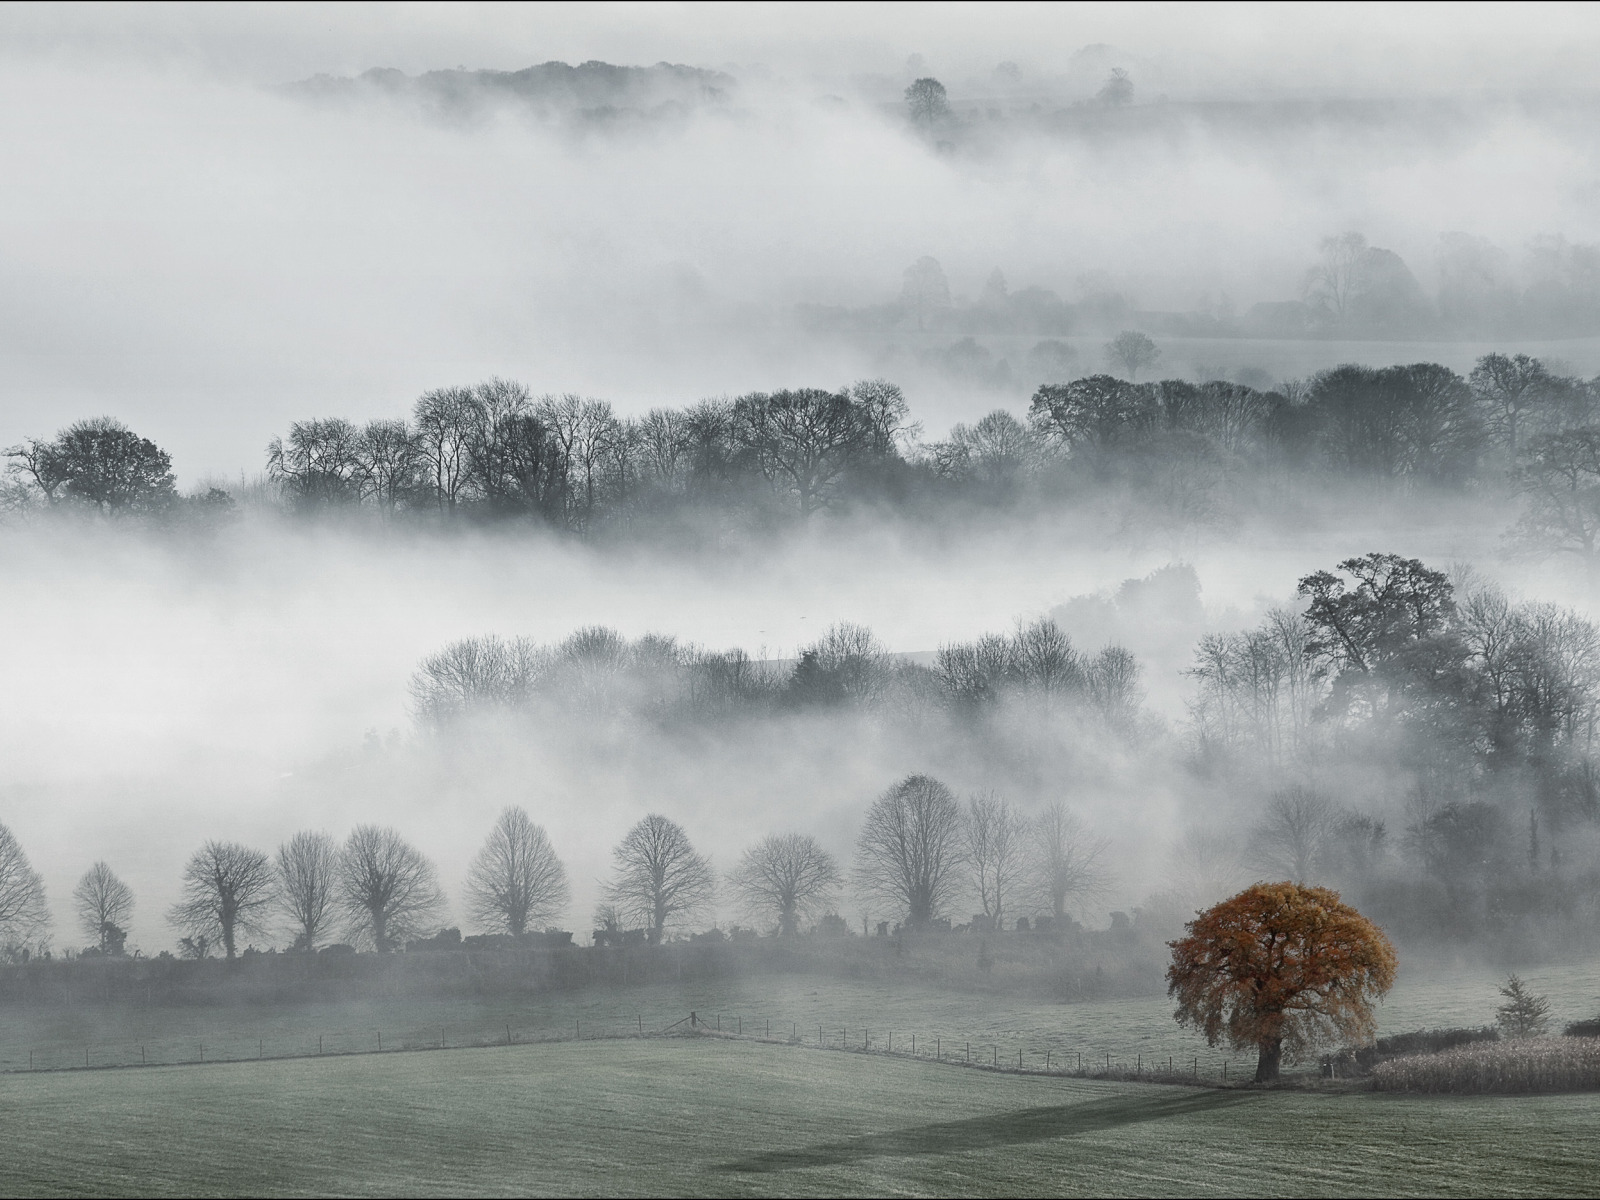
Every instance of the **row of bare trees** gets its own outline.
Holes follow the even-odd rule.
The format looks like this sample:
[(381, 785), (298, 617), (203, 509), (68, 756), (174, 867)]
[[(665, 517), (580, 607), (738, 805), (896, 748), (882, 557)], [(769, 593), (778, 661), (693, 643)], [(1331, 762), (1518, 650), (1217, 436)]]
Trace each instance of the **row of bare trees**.
[[(995, 928), (1017, 910), (1063, 917), (1102, 894), (1106, 841), (1092, 836), (1063, 804), (1053, 802), (1030, 820), (993, 792), (973, 796), (964, 808), (942, 782), (912, 774), (874, 800), (860, 834), (851, 881), (866, 910), (918, 929), (953, 913), (970, 894), (976, 896), (984, 923)], [(167, 914), (186, 956), (203, 959), (218, 949), (231, 960), (245, 938), (285, 934), (294, 950), (313, 950), (339, 936), (383, 952), (437, 928), (446, 902), (432, 862), (391, 828), (360, 824), (341, 845), (324, 833), (302, 830), (279, 846), (275, 856), (237, 842), (208, 841), (185, 864), (181, 897)], [(717, 873), (678, 823), (653, 812), (634, 825), (617, 845), (598, 918), (605, 931), (640, 930), (653, 944), (670, 930), (707, 914), (718, 897)], [(565, 870), (544, 830), (514, 806), (502, 812), (467, 873), (466, 908), (480, 928), (518, 938), (561, 919), (571, 898)], [(744, 917), (779, 936), (792, 936), (837, 910), (846, 878), (836, 859), (811, 836), (773, 833), (746, 850), (726, 881)], [(14, 952), (38, 938), (50, 923), (43, 882), (10, 832), (0, 824), (0, 940)], [(121, 955), (134, 905), (133, 892), (104, 861), (86, 871), (73, 894), (78, 921), (99, 954)]]
[[(1093, 836), (1064, 804), (1055, 801), (1030, 820), (1004, 798), (989, 792), (971, 797), (964, 807), (946, 785), (926, 775), (909, 775), (873, 801), (858, 838), (850, 881), (865, 910), (917, 930), (959, 911), (957, 905), (975, 894), (984, 923), (995, 929), (1018, 910), (1064, 918), (1101, 895), (1108, 884), (1104, 839)], [(663, 816), (651, 815), (637, 824), (615, 850), (615, 871), (600, 920), (612, 928), (629, 921), (644, 928), (650, 941), (659, 941), (669, 924), (692, 917), (712, 904), (718, 881), (709, 861), (694, 849), (682, 828)], [(810, 836), (789, 833), (769, 835), (745, 850), (726, 882), (746, 919), (781, 936), (791, 936), (837, 910), (846, 877), (835, 857)]]
[[(240, 938), (286, 933), (296, 950), (313, 950), (339, 935), (383, 952), (436, 926), (446, 903), (433, 862), (392, 828), (360, 824), (341, 845), (324, 832), (301, 831), (280, 845), (274, 855), (237, 842), (207, 841), (185, 864), (180, 899), (167, 913), (185, 955), (203, 959), (219, 947), (229, 960), (238, 955)], [(502, 813), (470, 867), (465, 897), (469, 914), (485, 930), (519, 937), (562, 917), (571, 897), (565, 871), (546, 834), (520, 807), (509, 807)], [(43, 883), (9, 830), (0, 824), (0, 945), (12, 958), (46, 931), (50, 918)], [(78, 923), (98, 953), (122, 954), (135, 894), (103, 860), (85, 872), (72, 894)]]
[(1054, 620), (1042, 619), (1019, 627), (1013, 635), (987, 635), (972, 642), (944, 644), (931, 668), (891, 653), (868, 627), (840, 622), (800, 651), (792, 665), (758, 661), (743, 650), (713, 651), (654, 634), (631, 641), (607, 627), (584, 628), (554, 646), (490, 635), (459, 640), (422, 660), (410, 683), (413, 712), (422, 726), (439, 729), (470, 714), (513, 712), (547, 704), (588, 716), (626, 712), (658, 719), (726, 717), (766, 709), (836, 707), (876, 710), (917, 718), (939, 709), (968, 722), (1013, 699), (1040, 715), (1081, 713), (1117, 730), (1134, 730), (1141, 710), (1140, 664), (1132, 653), (1117, 645), (1084, 654)]

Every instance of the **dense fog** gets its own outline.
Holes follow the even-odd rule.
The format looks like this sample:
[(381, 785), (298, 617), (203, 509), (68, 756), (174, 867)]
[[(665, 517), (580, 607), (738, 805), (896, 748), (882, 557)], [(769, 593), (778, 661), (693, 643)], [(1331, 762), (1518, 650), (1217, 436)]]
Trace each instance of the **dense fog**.
[[(1030, 814), (1063, 799), (1106, 846), (1104, 886), (1083, 897), (1080, 919), (1207, 899), (1270, 868), (1259, 851), (1267, 796), (1302, 779), (1388, 829), (1394, 875), (1444, 804), (1498, 804), (1518, 831), (1538, 807), (1572, 870), (1592, 873), (1594, 803), (1561, 790), (1586, 769), (1597, 664), (1575, 650), (1572, 712), (1527, 775), (1560, 780), (1558, 803), (1463, 734), (1448, 767), (1418, 766), (1433, 730), (1362, 774), (1359, 736), (1289, 765), (1217, 735), (1197, 669), (1206, 634), (1240, 635), (1308, 602), (1299, 581), (1364, 553), (1394, 553), (1450, 575), (1459, 603), (1490, 592), (1594, 616), (1594, 550), (1554, 541), (1557, 486), (1519, 474), (1528, 437), (1586, 438), (1600, 400), (1600, 253), (1587, 30), (1566, 39), (1570, 77), (1518, 67), (1518, 37), (1467, 12), (1418, 63), (1421, 17), (1363, 10), (1360, 36), (1326, 9), (1289, 34), (1259, 11), (1200, 29), (1189, 16), (1008, 9), (992, 19), (941, 11), (913, 38), (892, 11), (827, 10), (821, 40), (796, 11), (727, 16), (723, 45), (677, 35), (660, 15), (484, 9), (458, 14), (336, 8), (314, 37), (303, 13), (146, 10), (123, 19), (66, 8), (0, 15), (0, 228), (0, 447), (16, 446), (0, 526), (0, 815), (46, 880), (56, 948), (78, 945), (67, 897), (91, 861), (109, 860), (138, 896), (128, 945), (167, 950), (183, 861), (208, 837), (273, 849), (297, 830), (392, 824), (437, 862), (456, 926), (467, 865), (502, 808), (522, 804), (548, 831), (573, 881), (565, 927), (587, 936), (616, 840), (647, 811), (677, 819), (720, 871), (765, 833), (806, 832), (848, 864), (867, 805), (900, 777), (932, 773), (961, 797), (997, 789)], [(904, 391), (905, 423), (879, 452), (888, 483), (799, 508), (757, 471), (660, 522), (534, 510), (444, 510), (417, 475), (387, 508), (360, 485), (324, 504), (296, 422), (411, 418), (420, 397), (489, 380), (525, 384), (517, 419), (544, 420), (567, 394), (611, 402), (617, 424), (707, 401), (888, 379)], [(677, 681), (713, 652), (743, 650), (768, 689), (746, 713), (693, 720), (540, 699), (439, 725), (417, 705), (418, 666), (462, 639), (525, 638), (545, 648), (591, 627), (678, 639)], [(945, 649), (1054, 620), (1085, 661), (1120, 646), (1138, 663), (1122, 716), (1097, 699), (1048, 711), (1010, 697), (967, 725), (948, 696), (875, 706), (793, 700), (803, 656), (842, 623), (868, 628), (895, 671), (934, 690)], [(57, 496), (21, 470), (21, 448), (106, 415), (170, 454), (172, 520)], [(1465, 448), (1428, 466), (1356, 460), (1331, 368), (1433, 363)], [(1047, 387), (1114, 375), (1132, 427), (1169, 418), (1208, 380), (1261, 404), (1257, 429), (1208, 459), (1189, 428), (1074, 443)], [(1524, 352), (1544, 364), (1524, 444), (1496, 424), (1483, 358)], [(988, 486), (976, 426), (997, 409), (1015, 418), (1019, 482)], [(909, 119), (903, 92), (938, 75), (949, 101), (940, 125)], [(1159, 360), (1118, 362), (1110, 346), (1123, 331), (1147, 331)], [(501, 75), (592, 58), (645, 71)], [(1159, 495), (1151, 479), (1204, 461), (1204, 505), (1187, 474)], [(845, 889), (838, 911), (854, 929), (880, 914)], [(726, 900), (699, 923), (741, 919)], [(1399, 386), (1375, 373), (1346, 390)]]

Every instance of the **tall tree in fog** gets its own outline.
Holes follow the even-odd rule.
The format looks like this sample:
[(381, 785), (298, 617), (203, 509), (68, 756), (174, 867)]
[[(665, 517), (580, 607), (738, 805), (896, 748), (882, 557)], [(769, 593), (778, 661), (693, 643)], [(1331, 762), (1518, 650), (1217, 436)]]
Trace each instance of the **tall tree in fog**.
[(551, 923), (563, 916), (571, 896), (566, 873), (543, 828), (533, 822), (522, 807), (508, 807), (503, 811), (470, 868), (466, 888), (469, 913), (485, 929), (519, 938), (532, 927)]
[(768, 836), (746, 850), (729, 879), (732, 891), (750, 917), (760, 923), (775, 922), (780, 936), (795, 936), (803, 922), (820, 916), (831, 904), (840, 881), (838, 863), (814, 838), (794, 833)]
[(1362, 283), (1362, 273), (1368, 250), (1367, 240), (1363, 234), (1353, 231), (1322, 239), (1319, 245), (1320, 261), (1307, 275), (1305, 290), (1308, 300), (1319, 306), (1339, 325), (1345, 322)]
[(1155, 364), (1161, 354), (1154, 341), (1146, 334), (1140, 331), (1124, 330), (1116, 335), (1104, 348), (1109, 363), (1121, 369), (1130, 381), (1136, 381), (1139, 372)]
[(191, 857), (184, 870), (181, 897), (169, 912), (169, 922), (193, 939), (222, 940), (227, 959), (235, 959), (238, 933), (264, 933), (264, 921), (276, 896), (276, 880), (267, 854), (237, 843), (209, 841)]
[(925, 77), (916, 80), (905, 89), (904, 95), (911, 121), (928, 129), (949, 115), (949, 107), (947, 93), (943, 84), (935, 78)]
[(841, 479), (874, 435), (862, 410), (846, 392), (835, 393), (815, 388), (743, 396), (735, 404), (735, 418), (741, 440), (754, 453), (759, 469), (776, 491), (792, 493), (804, 518), (829, 505)]
[(380, 953), (393, 949), (407, 937), (419, 934), (443, 911), (445, 900), (432, 863), (392, 828), (361, 824), (349, 835), (339, 861), (339, 901), (353, 936), (370, 939)]
[(0, 822), (0, 954), (9, 955), (44, 932), (50, 919), (42, 877), (32, 868), (24, 851), (8, 827)]
[(339, 851), (332, 838), (322, 832), (300, 831), (278, 848), (276, 862), (280, 908), (294, 931), (293, 949), (314, 952), (332, 926), (336, 916), (339, 879)]
[(962, 810), (946, 784), (925, 775), (910, 775), (889, 788), (871, 805), (858, 838), (854, 878), (862, 895), (896, 914), (911, 928), (923, 928), (947, 910), (955, 895), (962, 852)]
[(992, 792), (971, 796), (964, 816), (963, 827), (966, 858), (984, 915), (1001, 927), (1024, 866), (1026, 823), (1006, 799)]
[(479, 411), (468, 388), (450, 387), (427, 392), (416, 403), (413, 414), (417, 448), (431, 492), (439, 509), (453, 514), (468, 486), (471, 464), (470, 450)]
[(1514, 478), (1517, 489), (1527, 499), (1527, 508), (1514, 530), (1523, 542), (1543, 550), (1572, 554), (1592, 562), (1600, 548), (1600, 429), (1589, 427), (1536, 436), (1527, 443)]
[(1286, 876), (1295, 883), (1305, 885), (1322, 864), (1339, 829), (1343, 815), (1330, 798), (1313, 789), (1295, 785), (1278, 790), (1270, 797), (1260, 820), (1252, 831), (1250, 847), (1252, 856), (1258, 867), (1276, 875)]
[(1030, 825), (1028, 831), (1029, 873), (1037, 904), (1059, 920), (1069, 915), (1070, 911), (1103, 894), (1110, 882), (1103, 858), (1109, 846), (1107, 839), (1090, 834), (1081, 821), (1061, 800), (1050, 802)]
[(1507, 355), (1494, 353), (1479, 358), (1469, 378), (1471, 388), (1483, 408), (1491, 430), (1504, 446), (1511, 461), (1516, 461), (1525, 424), (1529, 415), (1553, 388), (1556, 382), (1540, 361), (1525, 354)]
[(74, 907), (82, 931), (93, 940), (102, 952), (121, 952), (134, 903), (134, 893), (111, 869), (105, 861), (97, 861), (80, 879), (73, 892)]
[(711, 904), (715, 895), (715, 877), (709, 860), (696, 851), (682, 826), (658, 814), (649, 814), (630, 829), (613, 851), (614, 871), (604, 896), (624, 920), (645, 924), (652, 945), (660, 942), (668, 924), (688, 919)]

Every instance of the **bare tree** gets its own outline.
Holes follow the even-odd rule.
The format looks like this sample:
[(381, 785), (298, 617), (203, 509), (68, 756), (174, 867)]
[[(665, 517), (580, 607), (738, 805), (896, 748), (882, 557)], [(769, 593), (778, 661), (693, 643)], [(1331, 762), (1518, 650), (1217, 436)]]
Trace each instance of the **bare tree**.
[(1026, 826), (1020, 815), (1006, 799), (993, 792), (986, 792), (969, 798), (963, 826), (966, 856), (978, 893), (983, 913), (1000, 928), (1022, 871)]
[(757, 921), (775, 920), (780, 936), (796, 936), (802, 921), (812, 919), (831, 908), (841, 878), (837, 862), (814, 838), (794, 833), (768, 836), (747, 850), (729, 879), (732, 890), (749, 915)]
[(472, 917), (487, 929), (520, 937), (530, 928), (556, 921), (565, 912), (571, 896), (566, 873), (544, 830), (519, 806), (504, 809), (470, 868), (466, 888), (468, 907)]
[(336, 916), (339, 873), (339, 851), (332, 838), (322, 832), (300, 831), (278, 848), (276, 864), (280, 907), (294, 931), (293, 949), (313, 952), (333, 925)]
[(926, 775), (910, 775), (886, 791), (871, 805), (858, 840), (854, 878), (864, 897), (877, 901), (898, 914), (912, 929), (926, 926), (948, 908), (957, 880), (957, 869), (961, 856), (962, 811), (948, 786)]
[(1367, 239), (1360, 232), (1348, 231), (1339, 235), (1322, 239), (1319, 245), (1322, 261), (1308, 273), (1305, 286), (1306, 297), (1327, 311), (1335, 322), (1342, 324), (1350, 314), (1351, 306), (1361, 288), (1363, 267), (1368, 251)]
[(1109, 884), (1109, 876), (1103, 860), (1109, 845), (1108, 839), (1091, 835), (1061, 800), (1049, 803), (1032, 823), (1029, 830), (1030, 875), (1037, 906), (1046, 909), (1056, 920), (1068, 916), (1071, 909), (1078, 909), (1104, 894)]
[(26, 855), (10, 830), (0, 822), (0, 952), (9, 952), (30, 942), (44, 932), (50, 919), (42, 878), (31, 866)]
[(1116, 335), (1105, 347), (1106, 358), (1115, 366), (1120, 368), (1130, 381), (1136, 381), (1138, 372), (1155, 364), (1161, 355), (1154, 341), (1146, 334), (1140, 331), (1124, 330)]
[(126, 927), (134, 905), (133, 891), (110, 868), (104, 861), (97, 861), (80, 879), (73, 892), (75, 908), (81, 928), (97, 945), (102, 952), (120, 953), (126, 934)]
[(418, 934), (443, 911), (445, 900), (432, 863), (392, 828), (361, 824), (349, 835), (339, 862), (340, 901), (352, 936), (371, 940), (378, 952), (390, 951), (407, 937)]
[(1326, 795), (1311, 789), (1295, 785), (1277, 791), (1269, 798), (1262, 821), (1252, 830), (1251, 855), (1259, 867), (1278, 874), (1287, 874), (1292, 881), (1303, 884), (1320, 867), (1344, 815)]
[(1516, 462), (1519, 450), (1519, 436), (1523, 423), (1542, 400), (1555, 390), (1556, 381), (1540, 361), (1525, 354), (1509, 356), (1496, 353), (1480, 357), (1468, 379), (1475, 397), (1481, 406), (1491, 430), (1503, 443), (1512, 462)]
[(715, 878), (710, 861), (695, 850), (682, 826), (658, 814), (650, 814), (633, 826), (614, 849), (614, 875), (605, 892), (607, 901), (614, 906), (621, 918), (646, 924), (652, 945), (660, 942), (668, 925), (691, 918), (711, 904), (715, 895)]
[(236, 937), (239, 932), (264, 933), (263, 921), (275, 898), (275, 878), (266, 854), (237, 843), (209, 841), (193, 855), (184, 869), (182, 897), (169, 912), (169, 923), (186, 933), (192, 941), (214, 942), (220, 937), (228, 960), (236, 958)]

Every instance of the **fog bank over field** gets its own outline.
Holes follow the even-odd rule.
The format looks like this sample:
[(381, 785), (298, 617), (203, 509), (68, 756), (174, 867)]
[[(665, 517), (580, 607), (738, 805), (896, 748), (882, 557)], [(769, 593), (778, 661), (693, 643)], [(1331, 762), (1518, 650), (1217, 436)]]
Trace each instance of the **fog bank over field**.
[[(830, 524), (726, 556), (628, 552), (529, 535), (457, 532), (434, 536), (247, 522), (208, 542), (65, 524), (4, 530), (0, 604), (13, 630), (0, 706), (5, 815), (60, 901), (93, 858), (111, 858), (140, 898), (131, 944), (159, 947), (171, 940), (162, 919), (184, 858), (207, 836), (271, 847), (304, 826), (340, 832), (361, 821), (393, 823), (437, 859), (451, 894), (496, 813), (519, 802), (548, 827), (574, 878), (573, 928), (584, 930), (616, 837), (645, 811), (670, 811), (723, 866), (772, 827), (812, 832), (846, 860), (864, 806), (898, 775), (931, 770), (962, 791), (1002, 788), (1025, 805), (1061, 796), (1113, 842), (1116, 888), (1103, 905), (1126, 908), (1160, 887), (1198, 785), (1174, 777), (1167, 756), (1134, 755), (1074, 733), (1044, 735), (1024, 758), (996, 759), (910, 740), (848, 714), (793, 717), (745, 731), (615, 731), (541, 720), (523, 732), (431, 747), (408, 712), (407, 682), (420, 659), (455, 639), (494, 633), (555, 643), (585, 625), (609, 625), (630, 638), (657, 632), (718, 650), (739, 647), (787, 672), (798, 651), (840, 620), (868, 625), (892, 652), (917, 656), (1052, 613), (1085, 652), (1116, 640), (1139, 654), (1147, 708), (1170, 740), (1183, 738), (1195, 643), (1203, 633), (1252, 626), (1266, 609), (1292, 601), (1296, 578), (1371, 543), (1445, 563), (1472, 558), (1528, 595), (1571, 602), (1583, 596), (1560, 570), (1494, 565), (1494, 540), (1474, 524), (1423, 511), (1357, 514), (1349, 523), (1174, 547), (1046, 522), (930, 534), (874, 522)], [(1199, 602), (1117, 607), (1118, 587), (1181, 558), (1194, 566)], [(73, 944), (63, 904), (58, 902), (58, 935)], [(1218, 795), (1212, 817), (1235, 800)]]
[[(1583, 77), (1493, 71), (1441, 53), (1396, 79), (1385, 70), (1419, 28), (1373, 11), (1361, 52), (1334, 71), (1307, 71), (1303, 59), (1334, 55), (1321, 41), (1275, 40), (1267, 14), (1251, 39), (1199, 22), (1192, 43), (1143, 19), (1016, 9), (989, 21), (945, 10), (909, 45), (887, 13), (826, 13), (821, 35), (780, 9), (763, 34), (735, 20), (722, 47), (697, 40), (671, 59), (708, 72), (718, 94), (663, 115), (647, 105), (599, 120), (584, 108), (534, 118), (522, 102), (476, 101), (449, 118), (382, 91), (341, 100), (277, 87), (321, 72), (353, 77), (372, 67), (517, 69), (559, 57), (654, 64), (680, 41), (666, 29), (618, 31), (600, 12), (441, 14), (437, 41), (399, 13), (337, 10), (314, 50), (296, 17), (148, 10), (130, 17), (35, 9), (7, 15), (11, 43), (0, 88), (1, 224), (17, 232), (0, 250), (0, 382), (7, 438), (48, 432), (81, 413), (112, 412), (174, 452), (183, 482), (258, 468), (266, 440), (308, 413), (396, 416), (425, 388), (496, 374), (613, 400), (624, 413), (707, 396), (888, 374), (905, 384), (931, 433), (1027, 396), (1024, 357), (1040, 335), (988, 338), (983, 352), (1008, 359), (1018, 378), (996, 390), (953, 379), (929, 360), (953, 343), (913, 322), (873, 336), (840, 336), (799, 318), (800, 306), (856, 310), (896, 300), (906, 267), (926, 256), (941, 263), (956, 303), (975, 300), (998, 267), (1014, 291), (1042, 287), (1075, 304), (1114, 294), (1139, 311), (1189, 313), (1297, 300), (1320, 239), (1352, 228), (1400, 258), (1430, 290), (1442, 235), (1459, 230), (1496, 246), (1520, 273), (1531, 238), (1596, 241), (1592, 120)], [(1393, 361), (1385, 346), (1173, 344), (1165, 365), (1183, 375), (1214, 366), (1296, 376), (1346, 360)], [(943, 73), (959, 132), (929, 140), (907, 125), (900, 90), (924, 72)], [(1087, 104), (1115, 64), (1133, 73), (1135, 104), (1114, 121)], [(1099, 369), (1103, 330), (1082, 317), (1065, 336), (1083, 370)], [(1592, 341), (1539, 348), (1587, 372), (1600, 368)], [(854, 49), (808, 61), (805, 48), (837, 33)], [(1487, 46), (1487, 27), (1466, 16), (1447, 36)], [(1481, 86), (1570, 89), (1528, 99)], [(1503, 39), (1527, 35), (1523, 21), (1492, 34), (1504, 67)], [(1012, 48), (976, 62), (979, 46), (1005, 37)]]

